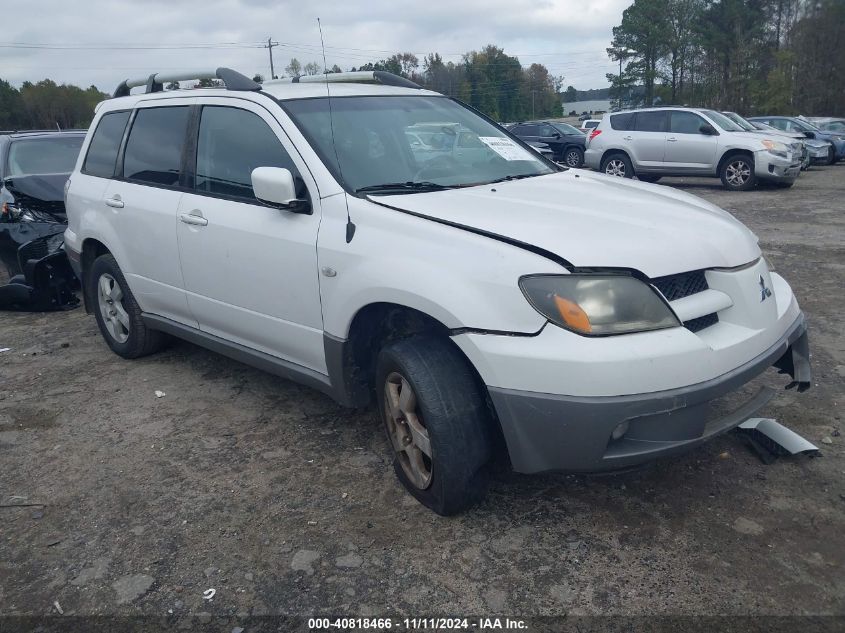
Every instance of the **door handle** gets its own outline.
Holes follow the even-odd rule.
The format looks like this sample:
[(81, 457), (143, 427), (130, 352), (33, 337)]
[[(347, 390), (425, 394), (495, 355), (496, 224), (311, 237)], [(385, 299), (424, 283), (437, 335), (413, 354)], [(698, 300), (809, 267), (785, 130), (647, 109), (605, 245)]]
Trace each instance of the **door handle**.
[(200, 211), (195, 210), (189, 213), (180, 215), (180, 221), (190, 225), (205, 226), (208, 224), (208, 220), (203, 217)]
[(631, 135), (623, 137), (623, 140), (629, 141), (634, 139), (633, 138), (634, 137), (630, 136)]
[(669, 142), (675, 142), (678, 140), (674, 137), (670, 137), (666, 140)]
[(104, 201), (107, 206), (114, 208), (124, 208), (124, 203), (119, 195), (116, 194), (110, 198), (105, 199)]

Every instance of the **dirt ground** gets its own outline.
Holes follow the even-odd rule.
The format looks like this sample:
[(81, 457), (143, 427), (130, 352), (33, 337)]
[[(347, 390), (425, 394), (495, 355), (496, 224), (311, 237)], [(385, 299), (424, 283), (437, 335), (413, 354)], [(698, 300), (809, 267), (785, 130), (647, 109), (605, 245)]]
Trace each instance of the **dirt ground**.
[[(766, 466), (735, 435), (723, 436), (693, 453), (629, 473), (603, 477), (499, 475), (484, 504), (456, 518), (440, 518), (420, 506), (401, 490), (390, 468), (386, 441), (374, 411), (349, 413), (325, 396), (184, 343), (139, 361), (125, 361), (108, 351), (92, 318), (81, 309), (59, 314), (0, 314), (0, 372), (0, 614), (57, 614), (56, 602), (66, 615), (135, 614), (445, 615), (450, 613), (515, 615), (642, 614), (845, 614), (845, 438), (839, 435), (845, 392), (845, 343), (842, 305), (845, 276), (845, 165), (810, 170), (789, 190), (764, 188), (748, 193), (726, 193), (716, 180), (665, 180), (728, 209), (757, 233), (767, 257), (792, 285), (809, 320), (815, 387), (804, 394), (783, 391), (767, 411), (823, 449), (822, 458), (787, 458)], [(202, 596), (209, 588), (217, 590), (211, 601)], [(786, 384), (772, 372), (771, 384)]]

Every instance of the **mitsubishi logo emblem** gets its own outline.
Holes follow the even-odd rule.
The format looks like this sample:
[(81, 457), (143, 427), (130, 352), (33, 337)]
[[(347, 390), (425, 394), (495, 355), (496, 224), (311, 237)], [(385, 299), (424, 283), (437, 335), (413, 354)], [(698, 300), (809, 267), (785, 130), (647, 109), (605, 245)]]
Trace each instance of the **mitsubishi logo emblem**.
[(767, 297), (771, 297), (771, 291), (765, 284), (762, 274), (759, 278), (759, 283), (761, 295), (761, 302), (765, 301)]

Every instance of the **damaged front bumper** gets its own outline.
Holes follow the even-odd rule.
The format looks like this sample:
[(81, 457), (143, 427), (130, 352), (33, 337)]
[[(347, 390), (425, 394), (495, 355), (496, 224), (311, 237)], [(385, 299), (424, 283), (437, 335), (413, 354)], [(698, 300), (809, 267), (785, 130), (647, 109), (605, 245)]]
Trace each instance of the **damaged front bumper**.
[(715, 401), (738, 390), (773, 365), (794, 380), (788, 386), (803, 391), (809, 388), (811, 379), (807, 330), (803, 315), (799, 316), (781, 339), (753, 360), (717, 378), (695, 385), (652, 393), (623, 396), (580, 397), (487, 387), (500, 422), (514, 470), (525, 473), (551, 471), (592, 472), (630, 467), (656, 458), (684, 452), (736, 427), (759, 411), (775, 395), (771, 389), (765, 388), (727, 415), (714, 414)]

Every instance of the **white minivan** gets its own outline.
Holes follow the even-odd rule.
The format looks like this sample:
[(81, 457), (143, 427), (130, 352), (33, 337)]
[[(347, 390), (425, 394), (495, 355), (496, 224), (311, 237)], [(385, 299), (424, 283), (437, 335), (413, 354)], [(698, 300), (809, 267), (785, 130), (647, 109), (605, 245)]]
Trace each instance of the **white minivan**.
[[(83, 284), (85, 301), (111, 350), (128, 359), (158, 351), (171, 335), (324, 391), (345, 406), (360, 407), (376, 402), (389, 438), (397, 477), (418, 500), (440, 514), (454, 514), (482, 496), (491, 463), (502, 455), (517, 472), (614, 470), (684, 451), (737, 426), (767, 403), (774, 393), (767, 387), (726, 409), (722, 401), (772, 366), (790, 375), (801, 392), (811, 384), (805, 319), (787, 282), (768, 268), (754, 234), (726, 212), (698, 198), (673, 189), (558, 167), (472, 108), (388, 73), (343, 73), (261, 85), (223, 67), (212, 72), (223, 88), (163, 91), (162, 85), (186, 75), (158, 75), (121, 84), (113, 97), (99, 105), (65, 194), (68, 214), (65, 248)], [(414, 132), (423, 129), (447, 138), (423, 143)]]

